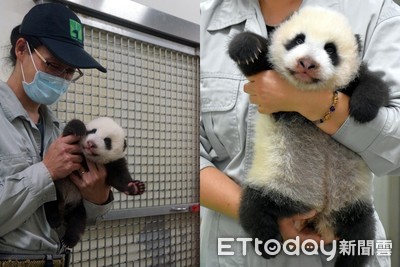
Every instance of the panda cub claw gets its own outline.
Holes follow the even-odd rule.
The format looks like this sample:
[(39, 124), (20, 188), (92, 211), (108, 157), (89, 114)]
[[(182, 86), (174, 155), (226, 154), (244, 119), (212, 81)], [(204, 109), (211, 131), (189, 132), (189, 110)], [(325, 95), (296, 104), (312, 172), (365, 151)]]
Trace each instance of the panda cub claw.
[(68, 248), (72, 248), (76, 246), (80, 240), (80, 237), (78, 236), (64, 236), (62, 240), (61, 241), (62, 246)]
[(236, 35), (232, 40), (229, 45), (228, 52), (229, 56), (235, 61), (241, 70), (246, 76), (250, 76), (259, 72), (263, 70), (267, 70), (272, 69), (269, 63), (267, 58), (268, 46), (268, 40), (261, 36), (251, 32), (243, 32)]
[(267, 45), (268, 41), (262, 37), (258, 35), (251, 32), (244, 32), (235, 36), (231, 42), (228, 49), (229, 55), (236, 63), (241, 64), (245, 64), (249, 65), (251, 60), (252, 64), (263, 53), (267, 51)]

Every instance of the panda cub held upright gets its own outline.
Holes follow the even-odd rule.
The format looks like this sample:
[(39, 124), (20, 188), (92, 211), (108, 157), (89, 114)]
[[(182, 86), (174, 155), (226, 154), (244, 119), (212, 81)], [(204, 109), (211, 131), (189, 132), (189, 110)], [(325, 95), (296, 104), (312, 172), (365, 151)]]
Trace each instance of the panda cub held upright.
[[(255, 124), (252, 164), (245, 180), (239, 213), (241, 225), (251, 237), (265, 242), (272, 239), (283, 241), (279, 231), (278, 219), (317, 210), (317, 215), (301, 227), (311, 227), (325, 239), (331, 240), (335, 237), (348, 241), (373, 240), (375, 236), (375, 224), (372, 198), (372, 174), (360, 156), (339, 143), (315, 126), (325, 120), (311, 122), (296, 112), (279, 112), (271, 115), (258, 114)], [(326, 90), (339, 91), (350, 96), (349, 111), (351, 119), (359, 123), (367, 123), (376, 117), (380, 107), (388, 105), (389, 93), (387, 85), (361, 61), (361, 49), (360, 38), (353, 33), (345, 17), (337, 12), (318, 7), (306, 7), (295, 13), (287, 20), (277, 27), (269, 40), (250, 32), (241, 33), (234, 37), (229, 45), (229, 55), (237, 64), (244, 75), (249, 76), (272, 68), (300, 90)], [(370, 257), (358, 254), (356, 249), (356, 254), (347, 256), (337, 253), (335, 266), (366, 266)], [(275, 256), (267, 250), (260, 249), (262, 256), (268, 259)]]
[[(87, 172), (88, 168), (86, 163), (86, 159), (105, 166), (107, 174), (106, 179), (107, 184), (128, 195), (139, 195), (143, 193), (145, 189), (144, 183), (137, 180), (133, 180), (129, 172), (127, 162), (125, 158), (126, 142), (124, 131), (115, 121), (107, 117), (101, 117), (91, 121), (86, 126), (82, 121), (75, 119), (70, 121), (64, 129), (63, 136), (74, 135), (81, 136), (80, 142), (84, 159), (83, 165)], [(57, 228), (61, 226), (65, 227), (65, 233), (62, 239), (62, 243), (67, 247), (73, 248), (80, 240), (84, 232), (86, 225), (86, 212), (83, 204), (82, 197), (78, 189), (68, 177), (55, 181), (57, 196), (57, 201), (45, 203), (46, 218), (52, 228)], [(77, 172), (76, 175), (82, 175)]]

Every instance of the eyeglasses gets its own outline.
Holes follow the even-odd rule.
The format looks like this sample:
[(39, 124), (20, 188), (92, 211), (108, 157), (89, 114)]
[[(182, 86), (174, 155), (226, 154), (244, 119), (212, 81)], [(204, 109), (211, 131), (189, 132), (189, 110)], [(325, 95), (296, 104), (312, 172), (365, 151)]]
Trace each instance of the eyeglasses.
[(35, 48), (34, 50), (38, 56), (46, 65), (46, 72), (53, 75), (64, 78), (65, 79), (69, 81), (74, 82), (76, 81), (83, 76), (83, 72), (78, 68), (65, 68), (60, 65), (61, 64), (54, 63), (47, 61)]

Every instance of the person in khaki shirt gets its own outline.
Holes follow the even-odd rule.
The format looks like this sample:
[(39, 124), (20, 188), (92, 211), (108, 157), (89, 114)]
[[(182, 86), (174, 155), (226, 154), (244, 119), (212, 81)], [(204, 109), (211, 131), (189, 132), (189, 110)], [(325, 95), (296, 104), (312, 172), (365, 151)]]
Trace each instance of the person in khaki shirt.
[[(372, 122), (362, 125), (358, 124), (348, 116), (348, 98), (342, 94), (339, 95), (338, 107), (328, 122), (319, 125), (321, 129), (338, 141), (360, 155), (375, 175), (400, 175), (400, 169), (400, 35), (392, 31), (400, 25), (400, 8), (391, 0), (364, 1), (360, 0), (305, 0), (301, 1), (271, 0), (234, 0), (230, 1), (216, 0), (201, 1), (201, 38), (200, 71), (201, 105), (200, 150), (200, 200), (203, 207), (201, 225), (201, 266), (266, 266), (270, 267), (311, 266), (334, 266), (334, 260), (328, 261), (326, 255), (311, 255), (289, 256), (281, 253), (274, 259), (266, 260), (257, 254), (251, 244), (247, 241), (245, 252), (243, 242), (227, 242), (222, 244), (230, 247), (224, 251), (233, 252), (233, 255), (221, 255), (221, 246), (218, 242), (218, 238), (248, 238), (238, 221), (238, 214), (241, 192), (241, 185), (246, 175), (252, 153), (250, 144), (254, 133), (254, 120), (258, 112), (269, 113), (285, 111), (290, 100), (301, 104), (293, 107), (293, 111), (300, 112), (310, 106), (313, 113), (301, 114), (313, 121), (324, 113), (331, 102), (331, 94), (322, 95), (317, 92), (308, 96), (289, 86), (272, 71), (263, 72), (250, 78), (251, 82), (247, 81), (227, 53), (228, 44), (237, 33), (244, 31), (251, 31), (268, 38), (267, 26), (276, 26), (293, 12), (306, 6), (317, 5), (341, 12), (348, 18), (353, 31), (361, 36), (363, 49), (362, 54), (363, 60), (368, 63), (371, 70), (378, 72), (390, 87), (391, 93), (389, 106), (380, 109), (378, 116)], [(303, 239), (320, 239), (315, 233), (297, 231), (295, 224), (314, 216), (315, 212), (284, 219), (280, 221), (281, 233), (286, 240), (299, 236)], [(370, 266), (390, 266), (390, 257), (374, 255)], [(387, 240), (377, 214), (376, 240)], [(299, 98), (290, 97), (294, 91)]]
[[(107, 71), (84, 50), (83, 27), (78, 17), (62, 4), (47, 3), (34, 6), (25, 16), (21, 24), (12, 30), (10, 57), (15, 67), (7, 82), (0, 82), (0, 211), (0, 266), (2, 261), (43, 260), (44, 255), (50, 255), (48, 261), (63, 253), (65, 248), (61, 245), (62, 229), (52, 229), (47, 222), (43, 205), (47, 202), (56, 200), (56, 193), (53, 181), (69, 176), (79, 189), (83, 197), (89, 223), (94, 223), (109, 211), (113, 197), (109, 186), (105, 184), (106, 171), (104, 166), (88, 162), (89, 172), (84, 172), (81, 164), (82, 160), (80, 146), (76, 143), (80, 137), (72, 136), (60, 137), (59, 123), (47, 106), (56, 102), (67, 90), (70, 83), (75, 81), (83, 75), (82, 69), (95, 68), (105, 73)], [(71, 173), (79, 170), (80, 177)]]

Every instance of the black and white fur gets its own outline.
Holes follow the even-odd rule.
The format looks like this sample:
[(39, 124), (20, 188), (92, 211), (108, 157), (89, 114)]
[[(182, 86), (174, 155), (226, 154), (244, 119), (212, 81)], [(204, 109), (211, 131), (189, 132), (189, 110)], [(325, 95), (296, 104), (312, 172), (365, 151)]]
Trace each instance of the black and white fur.
[[(125, 158), (126, 142), (124, 131), (115, 121), (107, 117), (101, 117), (89, 122), (86, 126), (82, 121), (75, 119), (70, 121), (64, 129), (63, 136), (74, 135), (81, 136), (80, 145), (81, 145), (84, 158), (96, 163), (104, 165), (107, 171), (106, 182), (107, 184), (128, 195), (138, 195), (143, 193), (145, 189), (145, 183), (132, 179), (128, 169), (128, 165)], [(45, 203), (45, 208), (47, 220), (52, 228), (57, 228), (64, 225), (65, 233), (62, 239), (62, 243), (67, 247), (72, 248), (79, 242), (84, 232), (86, 225), (86, 212), (83, 204), (82, 197), (78, 189), (67, 176), (67, 178), (55, 181), (57, 196), (57, 201)], [(83, 164), (84, 168), (89, 171), (85, 160)]]
[[(311, 227), (324, 238), (331, 239), (335, 237), (347, 240), (373, 240), (375, 236), (375, 222), (373, 216), (373, 205), (371, 197), (372, 184), (370, 171), (360, 156), (339, 143), (323, 132), (312, 122), (295, 112), (280, 112), (271, 115), (259, 114), (255, 125), (254, 150), (251, 167), (247, 175), (240, 206), (240, 222), (251, 237), (260, 239), (264, 242), (271, 239), (282, 240), (277, 223), (277, 219), (305, 213), (313, 209), (317, 211), (316, 217), (309, 221), (306, 227)], [(362, 63), (359, 37), (354, 35), (345, 17), (339, 13), (318, 7), (306, 7), (293, 15), (287, 20), (277, 27), (270, 40), (253, 33), (245, 32), (234, 37), (229, 46), (229, 55), (238, 65), (243, 74), (249, 76), (264, 70), (274, 69), (291, 83), (301, 90), (338, 90), (350, 96), (349, 113), (351, 118), (359, 123), (367, 123), (375, 118), (380, 107), (387, 105), (389, 97), (388, 88), (382, 80)], [(366, 256), (345, 256), (339, 255), (334, 266), (365, 266), (370, 258)], [(263, 257), (268, 258), (274, 257), (263, 252)]]

